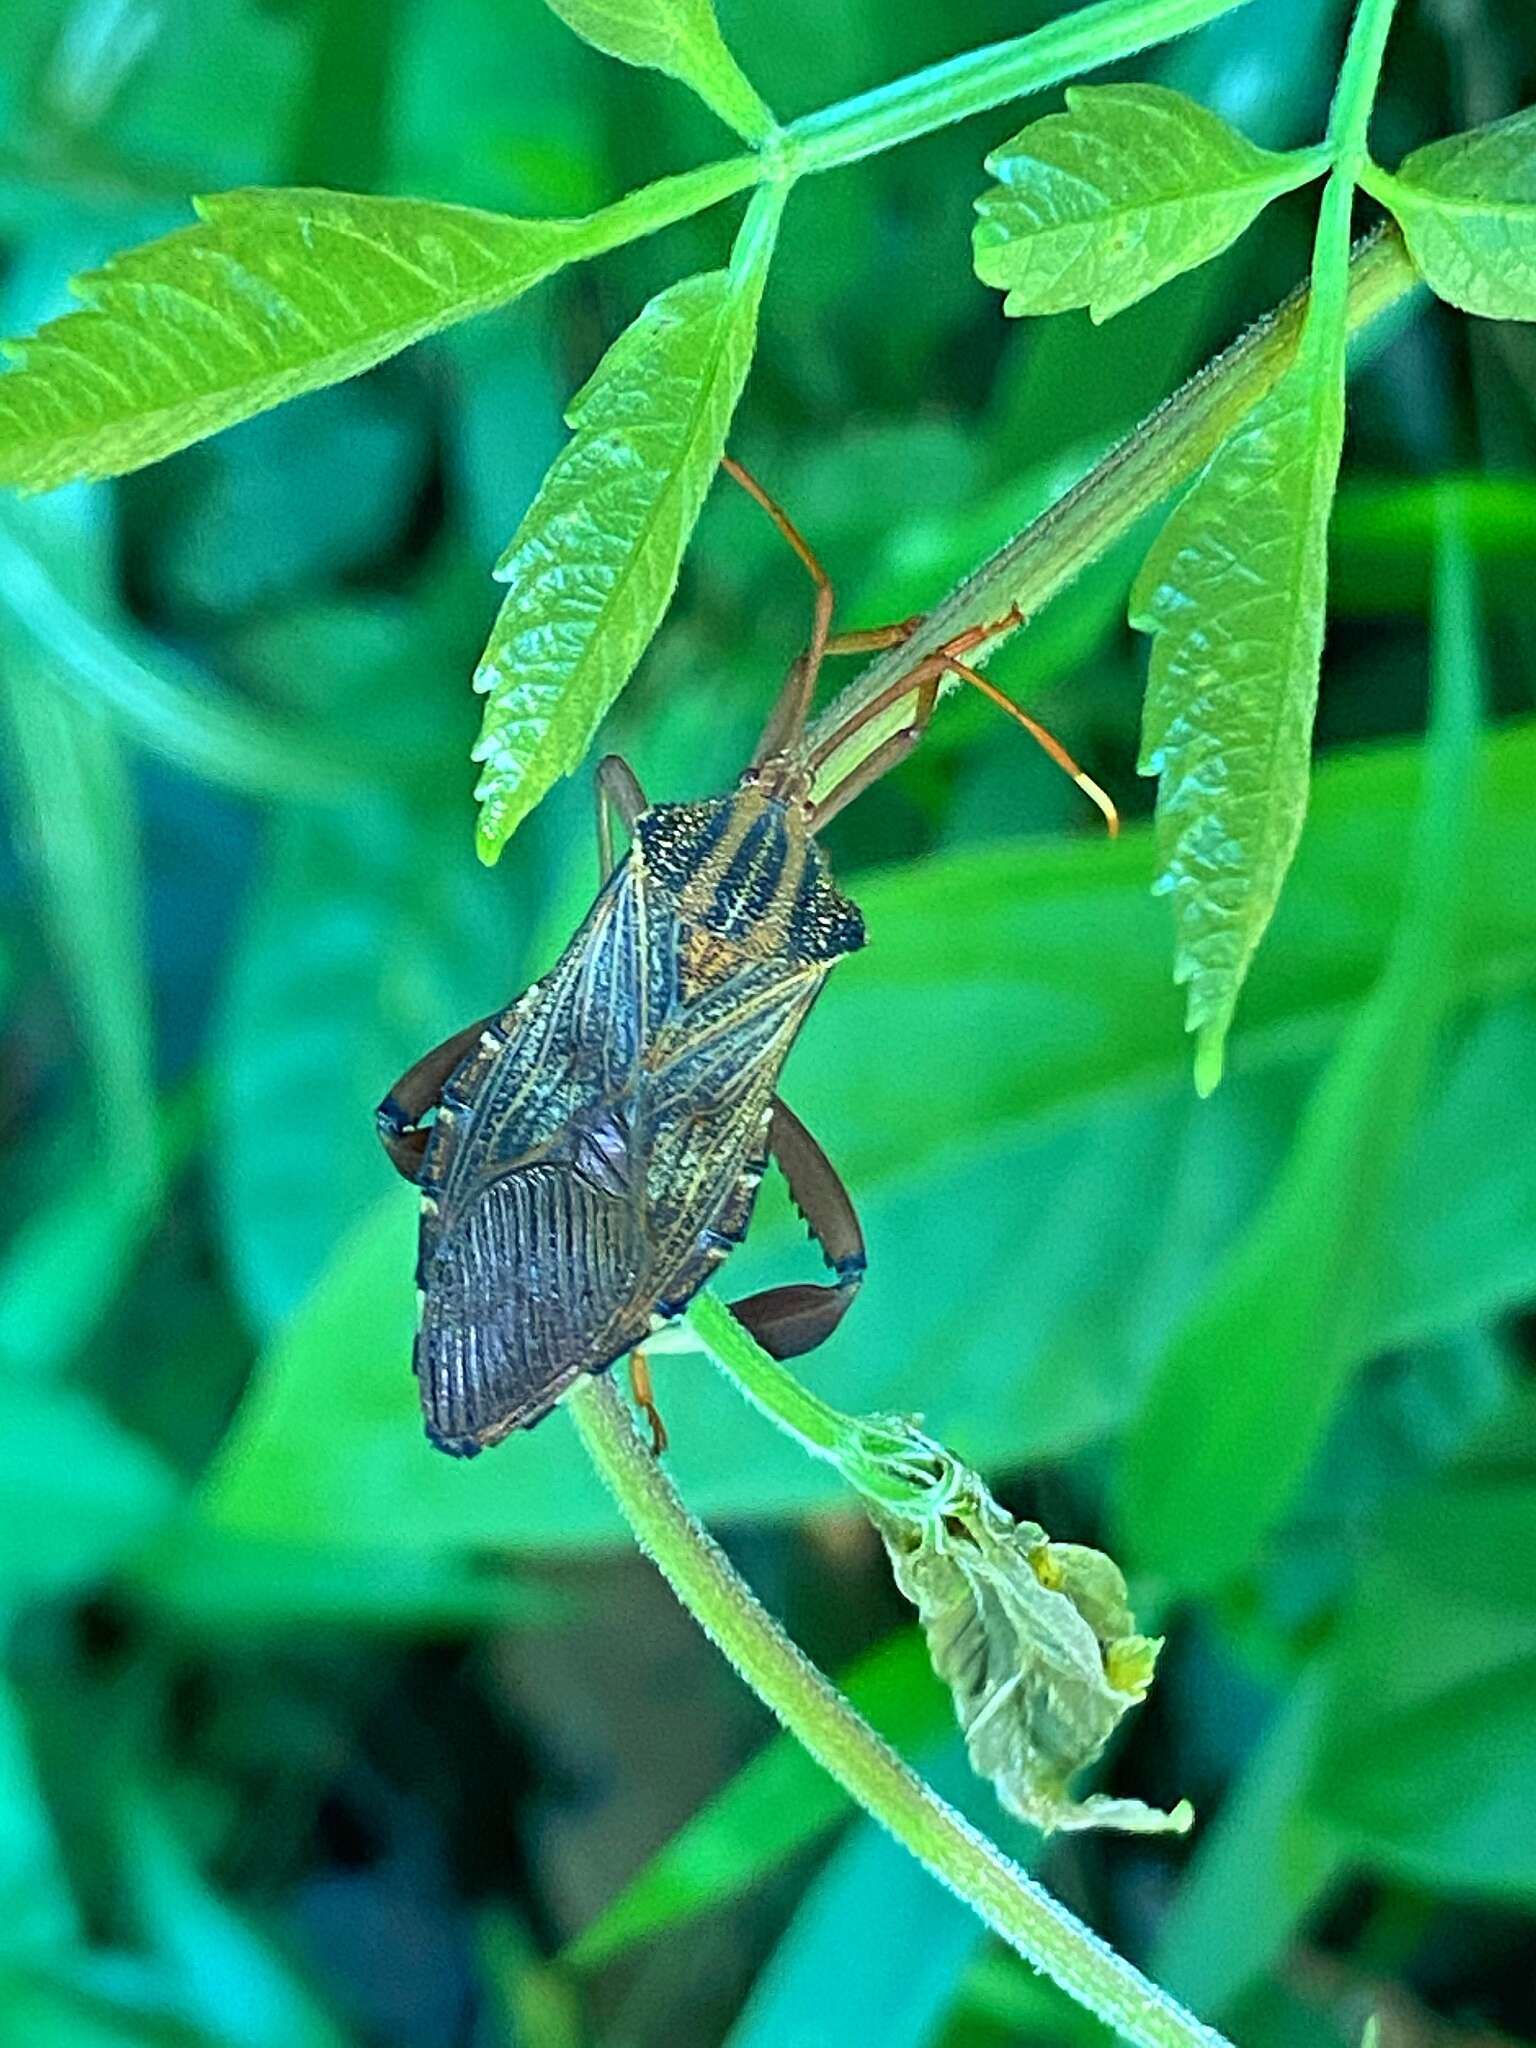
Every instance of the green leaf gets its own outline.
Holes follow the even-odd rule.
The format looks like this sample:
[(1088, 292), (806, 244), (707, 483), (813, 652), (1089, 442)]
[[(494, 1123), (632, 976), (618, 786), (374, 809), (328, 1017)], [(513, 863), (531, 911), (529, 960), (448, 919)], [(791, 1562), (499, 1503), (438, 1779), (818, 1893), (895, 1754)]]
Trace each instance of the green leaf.
[(1392, 175), (1370, 167), (1362, 176), (1362, 184), (1395, 214), (1415, 263), (1437, 295), (1465, 311), (1491, 318), (1536, 320), (1536, 108), (1528, 108), (1484, 127), (1440, 140), (1412, 152)]
[[(502, 979), (524, 956), (507, 888), (475, 863), (457, 811), (420, 810), (381, 796), (342, 808), (296, 811), (278, 820), (237, 931), (208, 1080), (214, 1142), (211, 1169), (225, 1251), (244, 1307), (259, 1330), (269, 1329), (303, 1299), (339, 1236), (392, 1179), (373, 1124), (373, 1108), (401, 1073), (426, 1050), (506, 998)], [(520, 870), (527, 899), (537, 899), (546, 881), (536, 866)]]
[(755, 346), (758, 309), (784, 195), (770, 186), (753, 200), (728, 270), (686, 278), (652, 300), (609, 350), (568, 411), (574, 437), (555, 462), (495, 572), (509, 588), (474, 680), (488, 700), (474, 758), (485, 765), (475, 793), (482, 806), (477, 838), (483, 860), (494, 862), (511, 833), (557, 779), (580, 764), (605, 713), (629, 678), (662, 618), (676, 584), (682, 556), (716, 470)]
[(136, 805), (120, 743), (100, 712), (84, 709), (56, 690), (35, 660), (6, 663), (0, 689), (10, 755), (41, 903), (73, 1023), (85, 1052), (103, 1162), (148, 1192), (157, 1177), (158, 1155), (149, 995), (142, 947), (140, 874)]
[[(39, 1780), (21, 1703), (4, 1674), (0, 1672), (0, 1949), (8, 1959), (31, 1951), (44, 1953), (81, 1938), (81, 1929), (54, 1826)], [(0, 2009), (4, 2009), (5, 1993), (0, 1988)]]
[(1344, 1840), (1312, 1811), (1306, 1792), (1316, 1763), (1325, 1689), (1321, 1672), (1314, 1664), (1284, 1698), (1229, 1789), (1213, 1821), (1206, 1827), (1160, 1926), (1152, 1968), (1156, 1982), (1197, 2011), (1216, 2017), (1284, 1955), (1302, 1919), (1347, 1869)]
[(743, 73), (721, 35), (711, 0), (549, 0), (549, 5), (577, 33), (600, 50), (632, 64), (661, 71), (688, 84), (730, 126), (753, 144), (762, 142), (775, 130), (774, 118)]
[(171, 1474), (147, 1445), (115, 1424), (96, 1403), (79, 1392), (15, 1381), (0, 1391), (0, 1496), (8, 1509), (0, 1525), (0, 1616), (27, 1599), (70, 1591), (101, 1581), (129, 1551), (160, 1527), (175, 1508), (177, 1489)]
[(1036, 120), (987, 158), (986, 168), (1000, 181), (976, 203), (981, 218), (973, 234), (975, 269), (983, 282), (1007, 291), (1004, 309), (1008, 315), (1039, 315), (1086, 306), (1095, 322), (1105, 321), (1181, 273), (1204, 263), (1234, 241), (1273, 198), (1314, 178), (1327, 166), (1324, 149), (1282, 154), (1256, 147), (1220, 117), (1181, 93), (1157, 84), (1067, 88), (1067, 112)]
[(1536, 1899), (1536, 1780), (1527, 1766), (1536, 1738), (1536, 1403), (1526, 1387), (1444, 1477), (1390, 1503), (1328, 1652), (1323, 1725), (1309, 1796), (1357, 1859), (1416, 1884), (1510, 1900)]
[(134, 1561), (125, 1589), (139, 1603), (194, 1637), (292, 1636), (296, 1630), (352, 1630), (383, 1634), (461, 1634), (482, 1628), (524, 1626), (555, 1618), (558, 1601), (495, 1561), (403, 1551), (357, 1552), (232, 1535), (195, 1522), (173, 1526)]
[[(848, 1796), (795, 1740), (782, 1733), (774, 1737), (655, 1854), (565, 1951), (565, 1958), (577, 1966), (592, 1967), (662, 1931), (685, 1924), (737, 1897), (828, 1831), (851, 1810)], [(912, 1627), (894, 1634), (839, 1678), (840, 1689), (881, 1735), (908, 1758), (953, 1728), (949, 1697), (934, 1679), (922, 1634)]]
[(1136, 1567), (1183, 1591), (1211, 1588), (1242, 1569), (1285, 1511), (1342, 1399), (1378, 1312), (1387, 1226), (1405, 1155), (1428, 1092), (1440, 1024), (1454, 998), (1477, 765), (1481, 686), (1466, 554), (1459, 537), (1446, 543), (1435, 643), (1435, 719), (1408, 893), (1387, 965), (1368, 1001), (1357, 1011), (1306, 1107), (1289, 1162), (1252, 1225), (1170, 1341), (1126, 1447), (1119, 1506), (1125, 1552)]
[(136, 469), (272, 405), (359, 372), (454, 321), (504, 303), (606, 239), (597, 221), (536, 221), (409, 199), (308, 190), (251, 188), (197, 200), (198, 224), (127, 252), (74, 281), (84, 308), (46, 325), (31, 339), (5, 345), (17, 365), (0, 377), (0, 483), (45, 490), (73, 478), (99, 479)]
[[(1131, 829), (1118, 844), (1013, 841), (955, 851), (861, 878), (855, 889), (875, 942), (833, 978), (794, 1054), (790, 1097), (855, 1189), (873, 1260), (856, 1308), (816, 1362), (815, 1383), (843, 1408), (925, 1413), (931, 1429), (993, 1473), (1099, 1441), (1134, 1408), (1152, 1364), (1281, 1169), (1308, 1078), (1378, 974), (1402, 897), (1404, 825), (1419, 783), (1421, 748), (1393, 745), (1326, 762), (1277, 935), (1254, 976), (1239, 1032), (1240, 1070), (1213, 1103), (1190, 1097), (1157, 907), (1147, 896), (1151, 835)], [(210, 1480), (206, 1511), (226, 1526), (356, 1547), (574, 1548), (618, 1541), (622, 1529), (563, 1415), (466, 1467), (425, 1445), (411, 1363), (416, 1204), (398, 1188), (360, 1220), (260, 1361)], [(1366, 1348), (1443, 1333), (1536, 1295), (1536, 1148), (1507, 1144), (1508, 1105), (1536, 1091), (1536, 721), (1488, 742), (1486, 826), (1475, 843), (1457, 1038), (1415, 1130), (1401, 1204), (1388, 1218), (1380, 1294), (1359, 1339)], [(711, 1518), (792, 1514), (839, 1498), (838, 1479), (752, 1415), (718, 1376), (682, 1359), (657, 1366), (678, 1481), (693, 1507)], [(820, 1273), (789, 1202), (770, 1178), (748, 1243), (729, 1263), (730, 1293)]]
[(1153, 543), (1130, 594), (1130, 623), (1153, 636), (1139, 770), (1157, 777), (1158, 892), (1171, 896), (1176, 928), (1174, 981), (1188, 986), (1185, 1026), (1197, 1036), (1196, 1084), (1203, 1095), (1216, 1086), (1240, 990), (1275, 907), (1300, 836), (1308, 799), (1311, 743), (1326, 612), (1328, 524), (1343, 438), (1343, 329), (1309, 345), (1306, 336), (1295, 366), (1217, 451)]

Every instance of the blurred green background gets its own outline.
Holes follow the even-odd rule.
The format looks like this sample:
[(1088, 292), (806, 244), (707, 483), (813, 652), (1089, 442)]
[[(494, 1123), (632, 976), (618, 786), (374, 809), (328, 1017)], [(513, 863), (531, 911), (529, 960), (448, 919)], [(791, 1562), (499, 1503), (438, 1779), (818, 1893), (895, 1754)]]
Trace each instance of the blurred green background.
[[(376, 1148), (371, 1105), (420, 1050), (518, 991), (562, 946), (595, 881), (589, 790), (563, 785), (487, 874), (472, 855), (470, 672), (497, 603), (488, 572), (562, 439), (561, 404), (649, 293), (728, 249), (732, 207), (546, 283), (534, 298), (114, 486), (0, 505), (0, 1060), (0, 2041), (8, 2048), (601, 2048), (1070, 2043), (1102, 2038), (790, 1754), (627, 1542), (562, 1417), (466, 1467), (427, 1448), (409, 1370), (413, 1205)], [(1391, 1160), (1384, 1200), (1316, 1204), (1327, 1340), (1348, 1358), (1349, 1387), (1280, 1531), (1198, 1600), (1132, 1569), (1133, 1593), (1170, 1636), (1158, 1685), (1101, 1782), (1201, 1812), (1189, 1842), (1035, 1841), (974, 1784), (874, 1538), (835, 1487), (692, 1357), (660, 1362), (675, 1474), (772, 1606), (942, 1786), (1108, 1936), (1244, 2042), (1350, 2042), (1375, 2008), (1394, 2042), (1536, 2038), (1536, 719), (1536, 336), (1421, 307), (1360, 350), (1339, 508), (1315, 811), (1213, 1101), (1195, 1100), (1146, 830), (1108, 846), (1073, 787), (982, 705), (951, 702), (917, 756), (828, 832), (873, 943), (835, 978), (790, 1066), (788, 1092), (843, 1168), (863, 1212), (873, 1269), (855, 1312), (806, 1373), (839, 1407), (911, 1410), (1058, 1538), (1115, 1544), (1123, 1446), (1179, 1469), (1206, 1411), (1198, 1387), (1162, 1438), (1142, 1433), (1144, 1394), (1268, 1196), (1295, 1174), (1298, 1113), (1382, 969), (1402, 889), (1420, 778), (1436, 479), (1453, 476), (1474, 548), (1496, 724), (1469, 874), (1448, 878), (1458, 938), (1424, 1084), (1335, 1100), (1337, 1156)], [(576, 212), (731, 145), (682, 87), (605, 61), (532, 0), (10, 0), (0, 16), (0, 331), (61, 311), (68, 274), (185, 220), (187, 194), (259, 180), (407, 192), (530, 213)], [(734, 442), (831, 564), (850, 624), (925, 608), (1304, 270), (1313, 200), (1288, 198), (1231, 252), (1100, 331), (1079, 315), (1009, 328), (968, 265), (982, 157), (1027, 116), (1008, 110), (804, 187), (791, 205)], [(722, 487), (708, 505), (669, 619), (607, 732), (656, 795), (702, 795), (732, 778), (809, 618), (803, 577), (760, 513)], [(721, 0), (732, 45), (777, 112), (792, 115), (1054, 14), (1041, 0)], [(1145, 652), (1123, 623), (1141, 532), (1062, 599), (994, 667), (1141, 818), (1134, 759)], [(1373, 139), (1381, 159), (1536, 98), (1529, 0), (1428, 0), (1401, 9)], [(1340, 0), (1263, 0), (1134, 69), (1198, 96), (1273, 147), (1320, 134), (1347, 11)], [(732, 1290), (815, 1267), (785, 1200), (770, 1188)], [(1265, 1347), (1262, 1299), (1242, 1354), (1207, 1369), (1306, 1387), (1306, 1348)], [(1246, 1487), (1233, 1468), (1194, 1495), (1186, 1549)]]

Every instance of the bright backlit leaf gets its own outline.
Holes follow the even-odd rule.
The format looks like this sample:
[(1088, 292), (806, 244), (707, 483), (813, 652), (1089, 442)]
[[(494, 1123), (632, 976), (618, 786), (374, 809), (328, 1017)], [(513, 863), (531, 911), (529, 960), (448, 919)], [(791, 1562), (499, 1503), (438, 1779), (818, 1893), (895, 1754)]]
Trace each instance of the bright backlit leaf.
[(272, 405), (356, 374), (452, 322), (503, 304), (604, 237), (589, 221), (527, 221), (453, 205), (301, 189), (246, 189), (197, 200), (198, 223), (118, 256), (73, 284), (83, 306), (4, 349), (16, 365), (0, 377), (0, 482), (34, 490), (132, 471)]
[(1229, 246), (1273, 198), (1317, 176), (1327, 163), (1323, 150), (1280, 154), (1257, 147), (1222, 119), (1183, 94), (1163, 86), (1131, 84), (1067, 89), (1067, 111), (1033, 122), (987, 159), (987, 168), (1000, 181), (976, 203), (981, 217), (973, 236), (976, 272), (983, 282), (1006, 290), (1005, 313), (1035, 316), (1084, 306), (1101, 322)]
[(742, 72), (721, 36), (711, 0), (548, 0), (553, 10), (587, 41), (608, 54), (635, 65), (657, 69), (688, 84), (725, 122), (751, 142), (760, 142), (774, 129), (773, 117)]
[(1468, 312), (1494, 318), (1536, 320), (1536, 108), (1527, 108), (1499, 122), (1431, 143), (1407, 156), (1394, 176), (1372, 170), (1362, 181), (1395, 214), (1415, 263), (1437, 295)]
[(495, 572), (509, 588), (474, 680), (488, 700), (474, 756), (485, 765), (475, 793), (482, 806), (478, 838), (482, 858), (491, 863), (516, 827), (557, 779), (579, 766), (604, 715), (642, 657), (672, 595), (687, 542), (720, 461), (727, 431), (754, 352), (759, 305), (782, 197), (768, 188), (752, 203), (729, 269), (683, 279), (652, 300), (609, 350), (567, 412), (574, 436), (556, 460)]

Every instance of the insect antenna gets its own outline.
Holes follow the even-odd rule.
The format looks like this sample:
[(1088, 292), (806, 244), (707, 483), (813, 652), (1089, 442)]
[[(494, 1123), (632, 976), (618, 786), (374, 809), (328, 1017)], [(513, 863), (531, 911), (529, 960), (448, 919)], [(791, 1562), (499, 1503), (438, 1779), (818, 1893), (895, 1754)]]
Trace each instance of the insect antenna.
[[(972, 686), (1015, 720), (1099, 808), (1111, 839), (1118, 836), (1121, 821), (1114, 802), (1050, 731), (960, 657), (997, 635), (1024, 623), (1017, 606), (996, 621), (967, 629), (921, 660), (864, 705), (815, 749), (805, 766), (812, 772), (834, 756), (864, 724), (907, 696), (917, 696), (914, 721), (880, 745), (814, 807), (816, 830), (904, 757), (925, 731), (943, 678), (952, 675)], [(826, 656), (874, 652), (902, 644), (922, 622), (921, 614), (893, 624), (832, 636), (835, 588), (818, 556), (785, 510), (743, 465), (727, 454), (720, 465), (769, 517), (811, 576), (815, 589), (812, 633), (806, 649), (794, 662), (752, 757), (753, 768), (791, 753), (804, 731), (820, 670)]]

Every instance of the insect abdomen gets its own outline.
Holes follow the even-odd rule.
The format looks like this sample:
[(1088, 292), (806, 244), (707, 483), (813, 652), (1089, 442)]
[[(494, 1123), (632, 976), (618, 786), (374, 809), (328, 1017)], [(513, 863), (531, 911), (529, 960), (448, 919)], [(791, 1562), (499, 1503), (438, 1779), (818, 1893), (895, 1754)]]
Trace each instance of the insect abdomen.
[[(542, 1162), (515, 1170), (487, 1184), (436, 1247), (422, 1279), (425, 1304), (415, 1353), (428, 1434), (443, 1449), (465, 1456), (540, 1418), (583, 1370), (597, 1370), (645, 1332), (649, 1303), (643, 1305), (633, 1334), (622, 1319), (634, 1300), (646, 1256), (643, 1236), (632, 1204), (598, 1189), (562, 1163)], [(600, 1340), (617, 1325), (620, 1332), (606, 1348)]]

